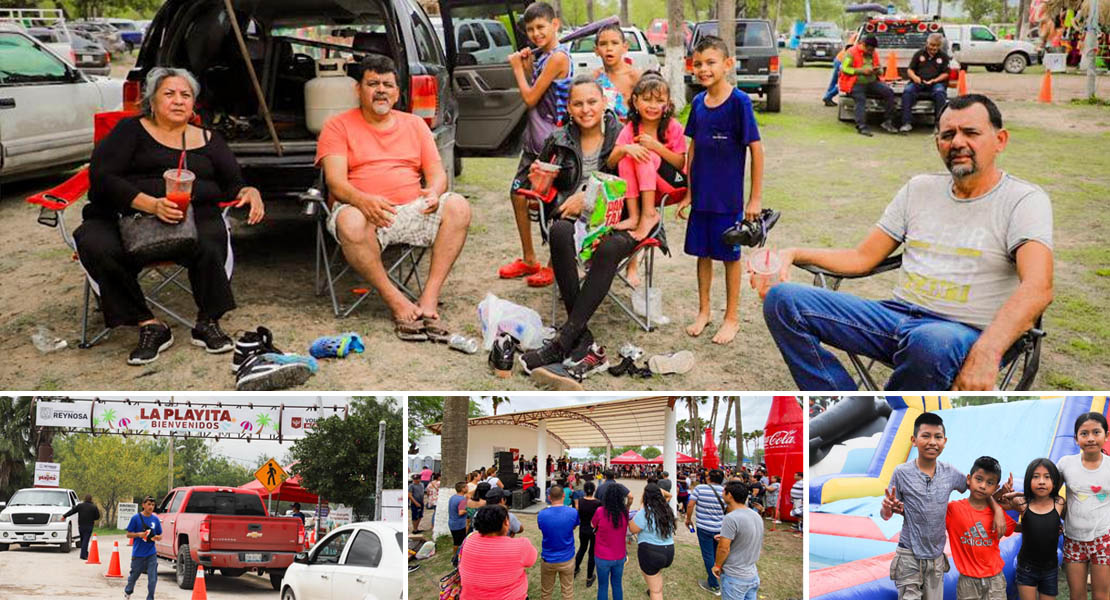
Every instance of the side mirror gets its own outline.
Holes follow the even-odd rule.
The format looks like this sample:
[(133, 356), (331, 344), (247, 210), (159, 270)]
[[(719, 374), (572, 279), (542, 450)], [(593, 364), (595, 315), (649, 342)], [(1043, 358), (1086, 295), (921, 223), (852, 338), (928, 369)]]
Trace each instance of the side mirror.
[(953, 52), (956, 52), (960, 50), (960, 44), (958, 43), (952, 43), (951, 46)]
[(309, 555), (308, 551), (300, 552), (295, 554), (294, 561), (295, 563), (304, 564), (310, 564)]
[(651, 53), (657, 56), (665, 56), (665, 47), (661, 45), (651, 45)]
[(479, 43), (473, 40), (467, 40), (461, 44), (461, 51), (471, 53), (478, 51), (480, 47)]

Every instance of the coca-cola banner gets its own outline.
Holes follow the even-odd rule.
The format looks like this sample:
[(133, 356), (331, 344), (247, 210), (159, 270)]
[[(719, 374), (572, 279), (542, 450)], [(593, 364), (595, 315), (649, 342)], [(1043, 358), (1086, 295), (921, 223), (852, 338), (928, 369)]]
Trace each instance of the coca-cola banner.
[(764, 430), (765, 460), (769, 476), (781, 477), (781, 485), (779, 497), (779, 516), (785, 520), (797, 520), (789, 514), (793, 508), (790, 491), (795, 482), (794, 473), (804, 472), (804, 463), (802, 442), (803, 432), (803, 413), (797, 397), (775, 396), (773, 401)]
[(52, 426), (106, 433), (186, 436), (264, 440), (301, 439), (314, 428), (318, 420), (331, 416), (346, 417), (346, 406), (340, 405), (319, 407), (289, 406), (247, 403), (239, 405), (185, 402), (171, 403), (155, 401), (103, 401), (83, 400), (64, 402), (43, 400), (38, 402), (35, 414), (37, 426)]

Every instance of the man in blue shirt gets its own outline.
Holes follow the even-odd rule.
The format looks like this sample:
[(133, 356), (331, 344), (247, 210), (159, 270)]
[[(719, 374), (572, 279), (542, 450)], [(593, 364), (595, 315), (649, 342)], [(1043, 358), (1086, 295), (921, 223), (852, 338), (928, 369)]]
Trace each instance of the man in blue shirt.
[(550, 496), (552, 504), (538, 513), (537, 522), (542, 533), (541, 600), (551, 600), (557, 574), (560, 581), (563, 600), (570, 600), (574, 599), (573, 586), (573, 560), (575, 555), (574, 530), (579, 524), (578, 511), (572, 507), (563, 505), (564, 491), (563, 487), (552, 487)]
[(158, 566), (155, 546), (155, 542), (162, 539), (162, 528), (159, 518), (153, 514), (155, 503), (154, 497), (146, 496), (142, 502), (142, 512), (133, 516), (127, 527), (127, 537), (134, 539), (131, 555), (131, 562), (130, 573), (124, 591), (124, 600), (129, 600), (139, 576), (145, 572), (148, 579), (148, 587), (147, 600), (153, 600), (157, 582), (157, 570)]

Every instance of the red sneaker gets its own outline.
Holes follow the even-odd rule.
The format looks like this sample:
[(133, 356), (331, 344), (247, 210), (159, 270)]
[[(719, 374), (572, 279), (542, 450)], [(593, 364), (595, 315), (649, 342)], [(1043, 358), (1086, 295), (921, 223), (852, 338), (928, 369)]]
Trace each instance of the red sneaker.
[(524, 279), (529, 287), (544, 287), (552, 285), (554, 282), (554, 275), (553, 270), (549, 267), (543, 267), (534, 274)]
[(501, 267), (498, 272), (500, 278), (505, 279), (512, 279), (537, 274), (541, 269), (540, 263), (526, 263), (521, 259), (516, 259), (515, 261)]

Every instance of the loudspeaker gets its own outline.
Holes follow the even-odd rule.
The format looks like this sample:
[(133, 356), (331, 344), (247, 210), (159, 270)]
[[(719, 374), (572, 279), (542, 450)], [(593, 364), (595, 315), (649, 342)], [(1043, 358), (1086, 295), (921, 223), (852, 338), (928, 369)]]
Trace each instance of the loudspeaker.
[(523, 490), (514, 490), (512, 493), (512, 510), (521, 510), (526, 508), (530, 502), (527, 502), (529, 496), (525, 494)]
[(499, 473), (498, 477), (500, 480), (505, 490), (512, 490), (518, 487), (518, 478), (516, 474), (511, 471), (507, 473)]
[(501, 478), (505, 474), (514, 472), (514, 464), (512, 452), (506, 452), (499, 452), (495, 453), (495, 458), (498, 469), (498, 477)]

